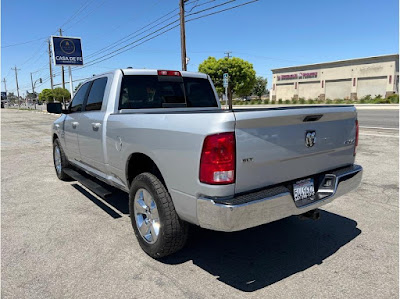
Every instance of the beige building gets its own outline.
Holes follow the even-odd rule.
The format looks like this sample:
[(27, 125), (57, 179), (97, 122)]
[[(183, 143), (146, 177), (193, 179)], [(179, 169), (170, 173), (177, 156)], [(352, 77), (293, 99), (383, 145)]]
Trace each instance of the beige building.
[(270, 93), (270, 99), (275, 100), (300, 99), (298, 98), (311, 99), (360, 99), (368, 95), (372, 97), (379, 95), (383, 97), (398, 93), (399, 71), (399, 54), (353, 59), (281, 68), (272, 70), (273, 75), (272, 86)]

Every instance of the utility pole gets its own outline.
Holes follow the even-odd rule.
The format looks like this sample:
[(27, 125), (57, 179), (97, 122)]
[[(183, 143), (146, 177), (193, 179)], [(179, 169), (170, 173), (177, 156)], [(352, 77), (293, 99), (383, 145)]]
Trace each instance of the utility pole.
[(18, 77), (18, 73), (17, 75), (18, 70), (19, 70), (21, 69), (17, 69), (16, 65), (15, 68), (10, 68), (15, 71), (16, 83), (17, 90), (18, 102), (18, 106), (20, 109), (20, 101), (19, 97), (20, 98), (19, 92)]
[[(61, 66), (61, 69), (62, 73), (61, 71), (62, 77), (62, 86), (64, 90), (65, 88), (65, 81), (64, 70), (64, 66)], [(62, 35), (62, 30), (61, 28), (59, 29), (60, 35), (61, 37)]]
[(52, 91), (54, 88), (53, 79), (52, 66), (51, 55), (51, 51), (50, 38), (48, 41), (48, 47), (49, 61), (49, 65), (50, 77), (51, 87)]
[(32, 75), (32, 71), (30, 74), (31, 80), (32, 89), (32, 93), (34, 93), (34, 87)]
[(233, 52), (230, 51), (225, 52), (223, 53), (227, 55), (225, 56), (229, 59), (230, 58), (230, 54)]
[(185, 18), (184, 14), (185, 12), (184, 7), (184, 3), (188, 0), (179, 0), (180, 2), (180, 23), (181, 43), (181, 54), (182, 66), (182, 70), (185, 71), (187, 70), (186, 47), (186, 43), (185, 28)]
[(6, 100), (7, 98), (7, 89), (6, 82), (6, 78), (3, 78), (2, 83), (3, 81), (6, 95)]

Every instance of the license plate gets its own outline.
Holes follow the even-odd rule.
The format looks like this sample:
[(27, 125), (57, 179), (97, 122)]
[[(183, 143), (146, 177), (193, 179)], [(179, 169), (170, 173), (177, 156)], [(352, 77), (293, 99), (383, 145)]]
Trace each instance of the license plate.
[(299, 181), (297, 181), (294, 185), (293, 183), (294, 199), (296, 201), (307, 199), (314, 199), (315, 192), (314, 187), (314, 182), (312, 178), (308, 178), (310, 179), (306, 179)]

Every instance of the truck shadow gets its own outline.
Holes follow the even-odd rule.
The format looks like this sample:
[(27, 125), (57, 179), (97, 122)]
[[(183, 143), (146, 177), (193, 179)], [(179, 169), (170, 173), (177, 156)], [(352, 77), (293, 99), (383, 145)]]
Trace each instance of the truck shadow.
[[(182, 250), (171, 256), (161, 259), (160, 262), (172, 265), (184, 263), (189, 261), (216, 277), (219, 281), (244, 292), (252, 292), (264, 288), (290, 276), (316, 265), (322, 264), (324, 260), (357, 237), (361, 232), (355, 221), (336, 214), (321, 210), (321, 219), (317, 221), (307, 220), (301, 220), (295, 216), (254, 228), (232, 233), (216, 232), (191, 226), (188, 243)], [(124, 192), (113, 188), (113, 195), (105, 200), (101, 200), (87, 191), (78, 184), (72, 184), (73, 187), (84, 195), (96, 205), (115, 219), (129, 215), (128, 195)]]
[(189, 261), (216, 277), (219, 281), (244, 292), (252, 292), (273, 284), (294, 274), (305, 270), (315, 265), (322, 264), (325, 259), (332, 255), (342, 247), (357, 237), (361, 232), (355, 221), (332, 213), (321, 210), (321, 217), (320, 221), (300, 220), (296, 217), (291, 217), (258, 227), (239, 232), (229, 233), (217, 232), (193, 227), (188, 244), (183, 250), (172, 256), (164, 258), (161, 262), (173, 265)]

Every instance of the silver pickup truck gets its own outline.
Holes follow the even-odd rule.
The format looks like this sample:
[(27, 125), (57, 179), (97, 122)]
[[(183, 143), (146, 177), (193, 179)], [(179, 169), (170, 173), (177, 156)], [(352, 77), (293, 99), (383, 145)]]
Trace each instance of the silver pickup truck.
[(216, 91), (209, 76), (201, 73), (155, 70), (120, 69), (90, 79), (80, 87), (68, 108), (53, 124), (52, 131), (54, 165), (58, 178), (62, 180), (76, 179), (103, 198), (111, 194), (107, 184), (128, 192), (131, 223), (140, 246), (151, 257), (158, 258), (174, 253), (183, 247), (187, 238), (189, 223), (208, 229), (229, 232), (243, 230), (294, 215), (302, 215), (309, 218), (319, 218), (318, 208), (338, 197), (357, 188), (361, 181), (362, 167), (354, 164), (358, 139), (358, 124), (356, 110), (354, 106), (307, 106), (259, 109), (221, 109)]

